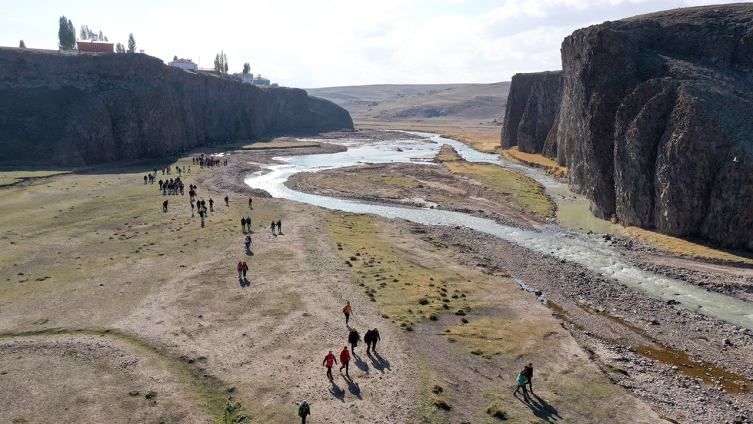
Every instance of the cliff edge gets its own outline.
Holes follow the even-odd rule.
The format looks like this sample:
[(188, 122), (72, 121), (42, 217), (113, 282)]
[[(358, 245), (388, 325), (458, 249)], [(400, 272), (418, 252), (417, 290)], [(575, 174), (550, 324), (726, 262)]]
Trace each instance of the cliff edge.
[(558, 163), (568, 168), (569, 187), (591, 199), (593, 212), (604, 219), (614, 215), (623, 223), (654, 229), (675, 236), (698, 236), (722, 246), (753, 250), (753, 49), (753, 4), (734, 4), (670, 10), (597, 25), (575, 31), (563, 41), (561, 51), (563, 67), (560, 93), (552, 92), (550, 96), (560, 96), (557, 117), (549, 134), (556, 142)]
[(84, 165), (136, 157), (169, 155), (191, 147), (230, 140), (258, 138), (269, 133), (292, 130), (329, 131), (354, 128), (348, 111), (326, 100), (309, 97), (304, 90), (280, 87), (262, 88), (210, 75), (203, 75), (164, 65), (161, 60), (142, 54), (68, 54), (20, 49), (0, 48), (0, 161), (31, 160), (62, 165)]

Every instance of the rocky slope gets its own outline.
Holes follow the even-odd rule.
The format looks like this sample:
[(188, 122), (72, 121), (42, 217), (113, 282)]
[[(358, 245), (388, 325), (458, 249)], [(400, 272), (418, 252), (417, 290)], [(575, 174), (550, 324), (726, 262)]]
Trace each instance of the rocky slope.
[(209, 75), (201, 75), (166, 66), (158, 59), (143, 54), (66, 54), (0, 48), (0, 161), (30, 160), (70, 165), (92, 164), (133, 157), (168, 155), (193, 146), (230, 140), (257, 138), (267, 133), (303, 129), (314, 131), (352, 129), (352, 121), (347, 111), (328, 101), (309, 97), (304, 90), (287, 88), (261, 88)]
[[(736, 4), (671, 10), (597, 25), (576, 31), (562, 42), (562, 85), (558, 116), (548, 136), (555, 134), (558, 162), (569, 169), (568, 176), (570, 188), (589, 197), (596, 215), (605, 218), (615, 215), (621, 222), (661, 231), (674, 236), (698, 236), (722, 246), (753, 250), (753, 144), (749, 135), (753, 132), (753, 4)], [(519, 128), (505, 127), (502, 134), (516, 132), (517, 140), (521, 137)], [(512, 96), (507, 110), (513, 110)]]

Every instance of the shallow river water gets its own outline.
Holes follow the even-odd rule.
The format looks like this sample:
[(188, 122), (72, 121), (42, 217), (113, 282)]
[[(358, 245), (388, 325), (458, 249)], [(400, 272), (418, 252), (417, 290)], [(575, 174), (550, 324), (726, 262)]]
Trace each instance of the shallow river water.
[(366, 163), (413, 162), (429, 163), (443, 144), (450, 144), (467, 161), (495, 163), (518, 171), (539, 181), (556, 200), (559, 208), (570, 208), (577, 231), (616, 232), (611, 225), (591, 217), (596, 227), (589, 227), (589, 222), (581, 217), (588, 208), (588, 202), (581, 197), (569, 192), (565, 184), (538, 170), (504, 161), (496, 155), (479, 152), (462, 143), (432, 134), (416, 133), (431, 139), (378, 142), (368, 145), (350, 147), (347, 152), (275, 158), (286, 164), (264, 165), (264, 172), (247, 176), (245, 181), (249, 186), (266, 190), (274, 197), (295, 200), (331, 209), (357, 213), (370, 213), (389, 218), (400, 218), (421, 224), (462, 226), (487, 233), (518, 244), (531, 250), (561, 259), (578, 263), (590, 270), (652, 297), (665, 300), (673, 299), (682, 302), (679, 306), (721, 319), (753, 330), (753, 305), (715, 292), (711, 292), (688, 283), (643, 270), (628, 263), (623, 254), (609, 246), (600, 236), (583, 234), (569, 229), (553, 226), (541, 232), (528, 231), (499, 224), (491, 220), (456, 212), (434, 209), (408, 208), (367, 204), (296, 192), (284, 186), (284, 182), (293, 174), (300, 172), (311, 172)]

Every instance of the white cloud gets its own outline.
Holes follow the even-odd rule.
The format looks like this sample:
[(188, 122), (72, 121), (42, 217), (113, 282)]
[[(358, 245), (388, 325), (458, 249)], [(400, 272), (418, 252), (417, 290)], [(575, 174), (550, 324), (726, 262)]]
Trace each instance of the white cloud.
[(576, 29), (589, 25), (655, 11), (712, 3), (707, 0), (508, 0), (502, 4), (497, 0), (385, 0), (377, 2), (357, 2), (342, 0), (324, 0), (317, 3), (293, 0), (269, 2), (238, 0), (218, 4), (204, 1), (161, 1), (133, 0), (127, 8), (91, 8), (91, 3), (80, 0), (68, 2), (63, 6), (53, 0), (31, 1), (13, 3), (0, 18), (0, 44), (14, 46), (23, 38), (29, 47), (55, 48), (57, 44), (57, 18), (64, 13), (77, 25), (88, 24), (91, 28), (102, 29), (111, 40), (125, 43), (128, 33), (133, 33), (138, 43), (147, 53), (169, 61), (175, 55), (201, 60), (202, 67), (210, 67), (215, 54), (222, 50), (227, 54), (232, 71), (239, 71), (245, 61), (250, 63), (252, 72), (262, 74), (284, 85), (304, 87), (388, 83), (492, 82), (509, 80), (514, 73), (560, 69), (559, 47), (562, 39)]

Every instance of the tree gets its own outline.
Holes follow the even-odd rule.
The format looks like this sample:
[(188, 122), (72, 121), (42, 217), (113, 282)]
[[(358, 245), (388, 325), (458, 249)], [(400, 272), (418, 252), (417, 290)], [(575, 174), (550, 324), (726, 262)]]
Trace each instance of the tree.
[(243, 75), (248, 75), (250, 72), (250, 67), (249, 63), (244, 63), (243, 68), (243, 72), (242, 70)]
[(20, 43), (19, 48), (26, 48), (26, 46), (24, 40), (20, 40)]
[(98, 40), (102, 41), (104, 40), (104, 36), (102, 32), (103, 31), (99, 31), (98, 38)]
[(115, 47), (116, 53), (125, 53), (126, 51), (125, 46), (121, 43), (118, 42)]
[(214, 69), (216, 73), (223, 74), (227, 74), (228, 70), (227, 56), (224, 53), (224, 51), (220, 51), (222, 52), (216, 55), (214, 63)]
[(173, 59), (173, 61), (177, 61), (178, 59), (177, 55), (175, 55)]
[(104, 39), (105, 42), (109, 42), (108, 38), (105, 36)]
[(136, 43), (132, 33), (130, 35), (129, 33), (128, 44), (128, 49), (133, 53), (137, 52), (136, 51)]
[(79, 36), (80, 41), (81, 40), (85, 40), (88, 39), (88, 32), (85, 25), (81, 25)]
[(76, 31), (70, 19), (68, 19), (64, 16), (61, 16), (59, 20), (59, 45), (60, 49), (67, 50), (74, 49), (76, 41)]

